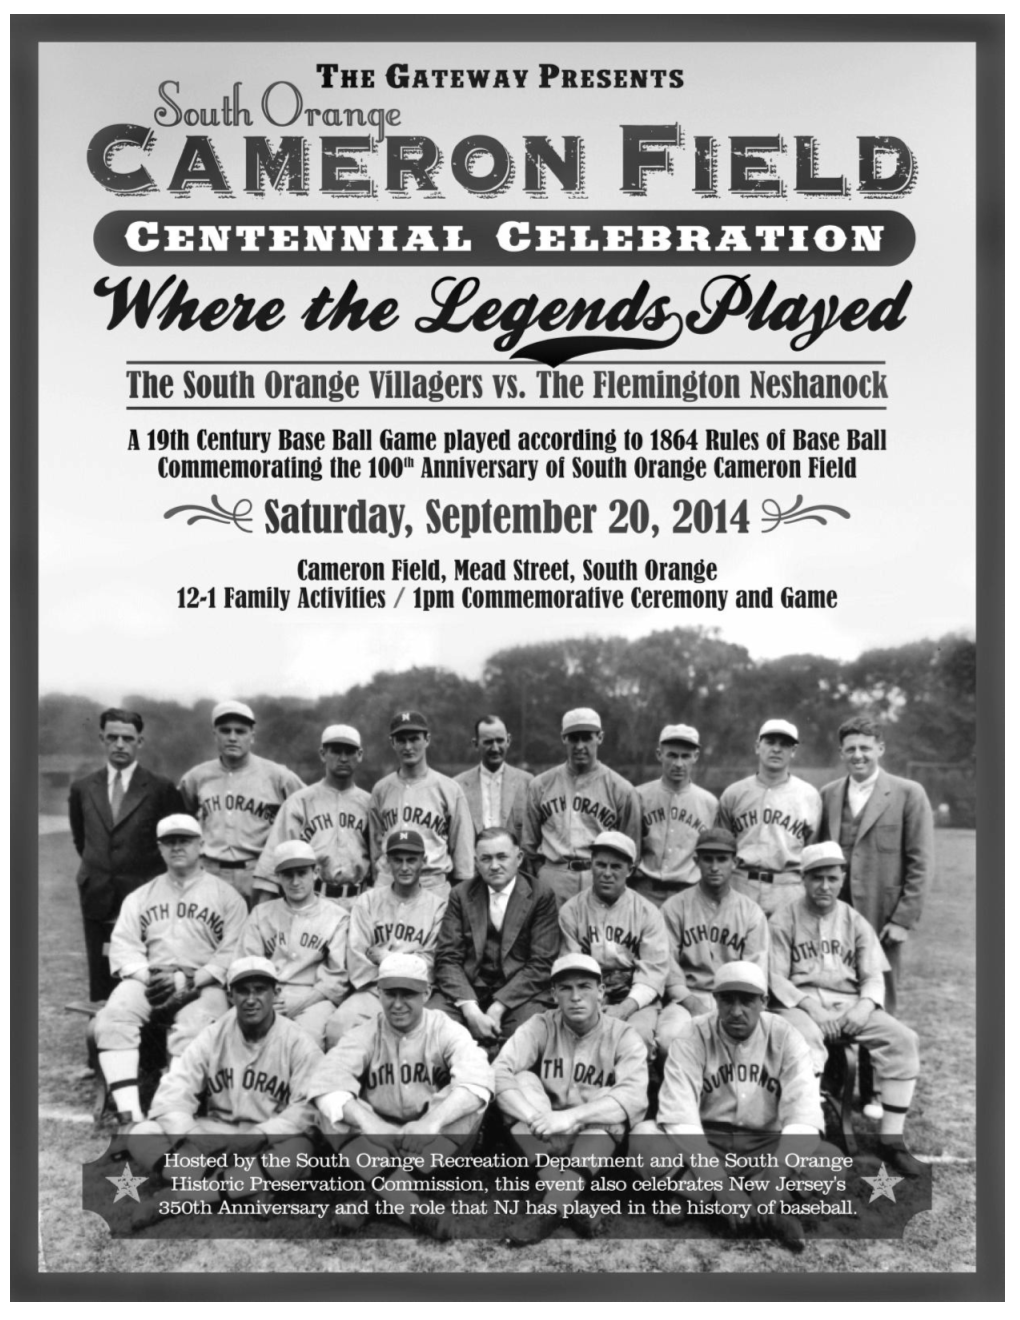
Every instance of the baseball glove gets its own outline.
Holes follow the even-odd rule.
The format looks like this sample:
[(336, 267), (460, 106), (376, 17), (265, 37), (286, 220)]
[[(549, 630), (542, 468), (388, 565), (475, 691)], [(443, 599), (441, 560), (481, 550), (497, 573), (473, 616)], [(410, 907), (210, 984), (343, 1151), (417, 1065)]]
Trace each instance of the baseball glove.
[(146, 997), (154, 1021), (171, 1021), (180, 1010), (196, 996), (193, 976), (179, 969), (157, 969), (151, 976), (146, 988)]

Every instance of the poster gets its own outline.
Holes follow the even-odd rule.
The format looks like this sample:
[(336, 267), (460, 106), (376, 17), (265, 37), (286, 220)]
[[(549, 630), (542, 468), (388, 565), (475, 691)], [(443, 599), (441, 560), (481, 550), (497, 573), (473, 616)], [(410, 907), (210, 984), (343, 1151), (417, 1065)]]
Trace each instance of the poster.
[[(799, 656), (841, 663), (927, 639), (974, 638), (978, 542), (976, 472), (997, 462), (995, 310), (979, 324), (980, 226), (997, 215), (990, 168), (1000, 26), (976, 20), (844, 23), (761, 20), (745, 39), (713, 20), (466, 20), (143, 20), (24, 23), (18, 71), (39, 107), (22, 111), (38, 206), (24, 252), (36, 256), (37, 362), (25, 359), (21, 401), (38, 453), (38, 690), (119, 706), (129, 695), (183, 704), (264, 694), (304, 704), (417, 666), (479, 681), (488, 662), (517, 648), (588, 639), (607, 664), (643, 639), (678, 629), (743, 649), (754, 666)], [(40, 1218), (40, 1257), (48, 1274), (160, 1270), (150, 1244), (60, 1254), (53, 1207)], [(632, 708), (622, 661), (613, 742), (622, 763), (653, 765), (645, 729), (689, 711)], [(946, 1231), (937, 1207), (925, 1230), (924, 1268), (936, 1273), (949, 1231), (953, 1279), (974, 1270), (973, 1226)], [(938, 1139), (953, 1197), (972, 1204), (974, 1150), (955, 1131)], [(517, 752), (546, 768), (550, 731), (527, 723), (539, 680), (521, 678)], [(797, 1270), (855, 1272), (904, 1268), (859, 1248), (840, 1259), (815, 1245)], [(712, 1272), (784, 1274), (791, 1266), (770, 1256), (712, 1255)], [(260, 1243), (258, 1269), (315, 1271), (288, 1244)], [(347, 1271), (405, 1269), (370, 1241)], [(612, 1272), (643, 1271), (635, 1244), (613, 1244)], [(748, 710), (744, 774), (759, 722), (783, 711)], [(895, 674), (878, 674), (895, 742)], [(958, 967), (969, 1003), (977, 959), (969, 943)], [(670, 1273), (695, 1269), (681, 1242), (659, 1267)], [(568, 1268), (555, 1240), (543, 1248), (542, 1271)], [(497, 1267), (521, 1279), (537, 1267), (518, 1254)], [(252, 1250), (215, 1269), (255, 1269)], [(444, 745), (445, 760), (465, 764), (469, 749)], [(592, 1245), (582, 1270), (606, 1269)]]

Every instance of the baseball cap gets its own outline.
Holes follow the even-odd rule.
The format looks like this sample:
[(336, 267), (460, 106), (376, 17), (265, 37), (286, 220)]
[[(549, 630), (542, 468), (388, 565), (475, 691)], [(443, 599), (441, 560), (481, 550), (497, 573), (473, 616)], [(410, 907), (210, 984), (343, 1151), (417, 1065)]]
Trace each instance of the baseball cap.
[(553, 964), (550, 975), (551, 980), (555, 981), (559, 976), (578, 971), (591, 975), (601, 981), (602, 973), (600, 966), (591, 956), (576, 952), (572, 952), (559, 957)]
[(797, 727), (789, 721), (778, 719), (769, 719), (764, 722), (759, 731), (758, 738), (771, 734), (781, 735), (791, 739), (794, 743), (799, 743), (799, 735)]
[(840, 845), (834, 840), (810, 845), (804, 848), (801, 858), (801, 869), (802, 873), (825, 866), (836, 865), (847, 867), (847, 861)]
[(565, 735), (571, 732), (600, 732), (602, 728), (601, 719), (597, 712), (590, 708), (576, 708), (565, 713), (562, 719), (561, 735)]
[(420, 712), (412, 710), (405, 710), (394, 715), (390, 723), (389, 732), (391, 736), (404, 731), (430, 732), (427, 719)]
[(385, 850), (387, 854), (394, 851), (405, 851), (425, 854), (426, 850), (423, 838), (416, 830), (395, 830), (387, 838)]
[(399, 952), (393, 952), (383, 958), (379, 965), (377, 984), (381, 988), (402, 988), (425, 992), (429, 987), (429, 968), (425, 960), (417, 955)]
[(201, 837), (202, 833), (200, 824), (193, 816), (181, 813), (177, 813), (163, 818), (158, 822), (156, 831), (158, 839), (175, 834)]
[(685, 742), (700, 748), (700, 736), (697, 730), (691, 726), (680, 724), (665, 725), (659, 735), (659, 743), (672, 742)]
[(229, 717), (240, 718), (254, 726), (256, 722), (254, 714), (250, 707), (246, 704), (237, 700), (225, 700), (215, 705), (212, 711), (211, 719), (214, 727), (221, 721)]
[(592, 852), (600, 848), (608, 849), (624, 856), (633, 864), (636, 860), (636, 846), (631, 838), (619, 831), (604, 831), (597, 835), (591, 846)]
[(760, 967), (748, 961), (725, 962), (716, 972), (713, 984), (713, 992), (739, 991), (767, 995), (767, 984), (765, 976)]
[(278, 845), (275, 850), (273, 857), (274, 870), (278, 872), (282, 870), (317, 864), (317, 857), (311, 845), (301, 840), (287, 840)]
[(230, 964), (227, 974), (227, 987), (230, 988), (235, 984), (242, 980), (257, 976), (265, 977), (276, 983), (280, 981), (273, 963), (268, 959), (262, 956), (247, 956), (236, 959)]
[(734, 835), (728, 830), (721, 828), (712, 828), (701, 833), (695, 846), (695, 852), (705, 849), (725, 850), (737, 853), (737, 841)]
[(361, 749), (362, 745), (360, 734), (351, 726), (344, 724), (332, 724), (323, 731), (321, 742), (322, 747), (333, 744), (341, 744)]

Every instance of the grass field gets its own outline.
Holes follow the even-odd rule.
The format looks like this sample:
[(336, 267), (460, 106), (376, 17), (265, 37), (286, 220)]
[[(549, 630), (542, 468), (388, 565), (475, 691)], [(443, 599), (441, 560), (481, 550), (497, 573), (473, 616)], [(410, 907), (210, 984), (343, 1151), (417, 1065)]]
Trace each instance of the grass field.
[(64, 1012), (66, 1002), (84, 997), (87, 977), (74, 875), (76, 862), (68, 833), (40, 837), (39, 1164), (41, 1261), (48, 1272), (468, 1273), (671, 1273), (957, 1272), (975, 1269), (975, 1042), (974, 1038), (975, 918), (975, 836), (969, 831), (942, 831), (937, 834), (937, 872), (921, 933), (908, 944), (901, 983), (901, 1015), (922, 1037), (922, 1075), (906, 1132), (910, 1145), (919, 1155), (940, 1157), (934, 1172), (933, 1210), (912, 1219), (901, 1242), (815, 1242), (799, 1257), (768, 1241), (726, 1242), (708, 1235), (678, 1242), (649, 1241), (640, 1237), (584, 1242), (565, 1226), (541, 1245), (517, 1252), (489, 1242), (431, 1243), (394, 1226), (385, 1238), (301, 1243), (250, 1241), (114, 1241), (101, 1218), (81, 1209), (81, 1164), (101, 1155), (108, 1137), (92, 1134), (90, 1081), (69, 1081), (85, 1064), (82, 1017)]

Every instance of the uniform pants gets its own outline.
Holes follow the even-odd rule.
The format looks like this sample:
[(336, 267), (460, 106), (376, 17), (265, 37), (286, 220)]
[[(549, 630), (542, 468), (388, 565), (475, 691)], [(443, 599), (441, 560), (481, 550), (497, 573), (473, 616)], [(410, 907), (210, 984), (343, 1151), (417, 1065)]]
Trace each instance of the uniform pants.
[(712, 1013), (715, 1009), (714, 996), (709, 992), (689, 994), (686, 1003), (690, 1005), (692, 998), (697, 1004), (696, 1010), (693, 1014), (687, 1006), (674, 1002), (666, 1004), (659, 1014), (655, 1032), (655, 1043), (660, 1057), (665, 1057), (672, 1043), (688, 1023), (699, 1017)]
[(789, 904), (804, 896), (804, 887), (799, 874), (794, 876), (792, 880), (772, 881), (751, 880), (739, 870), (733, 872), (732, 887), (735, 891), (753, 900), (769, 916)]
[[(661, 1005), (656, 1001), (651, 1004), (638, 1010), (625, 1020), (627, 1025), (635, 1030), (641, 1038), (650, 1054), (654, 1052), (657, 1022)], [(611, 1010), (612, 1006), (603, 1004), (603, 1011)]]
[(592, 870), (578, 871), (544, 860), (539, 869), (537, 879), (551, 889), (555, 896), (558, 908), (562, 908), (566, 901), (581, 892), (582, 888), (590, 888), (592, 881)]
[(640, 872), (635, 872), (628, 883), (628, 887), (638, 893), (657, 908), (661, 908), (667, 899), (692, 887), (693, 884), (672, 883), (664, 882)]
[[(138, 1049), (142, 1030), (151, 1019), (151, 1011), (143, 985), (138, 980), (129, 979), (118, 983), (107, 1003), (95, 1018), (95, 1039), (98, 1050)], [(198, 997), (179, 1010), (168, 1031), (167, 1042), (168, 1052), (174, 1056), (181, 1054), (189, 1043), (208, 1025), (220, 1019), (228, 1010), (228, 1002), (221, 986), (214, 984), (202, 987)]]
[(335, 1046), (344, 1035), (361, 1024), (374, 1019), (382, 1012), (381, 1003), (375, 989), (366, 989), (352, 993), (333, 1011), (326, 1021), (324, 1031), (324, 1047), (327, 1051)]
[(327, 1024), (336, 1010), (336, 1005), (328, 1000), (321, 1001), (295, 1016), (290, 1012), (291, 1006), (306, 998), (313, 988), (311, 985), (286, 984), (279, 986), (279, 993), (284, 1005), (284, 1014), (313, 1038), (320, 1048), (324, 1047)]
[[(874, 1074), (880, 1083), (884, 1080), (911, 1080), (918, 1076), (920, 1069), (918, 1038), (913, 1030), (881, 1009), (875, 1008), (863, 1030), (852, 1040), (868, 1048), (872, 1059)], [(809, 1045), (815, 1072), (819, 1075), (823, 1072), (827, 1058), (827, 1046), (820, 1026), (803, 1011), (797, 1008), (784, 1008), (776, 1011), (800, 1031)], [(858, 1002), (856, 997), (826, 996), (825, 1004), (835, 1018)]]
[[(627, 1125), (622, 1123), (587, 1126), (573, 1137), (555, 1139), (555, 1154), (589, 1158), (610, 1156), (626, 1135)], [(553, 1153), (553, 1141), (538, 1137), (532, 1134), (527, 1124), (504, 1114), (510, 1144), (531, 1163), (537, 1163), (539, 1155)], [(557, 1166), (545, 1166), (544, 1171), (559, 1182), (572, 1184), (569, 1188), (557, 1189), (556, 1198), (565, 1204), (582, 1193), (587, 1180), (583, 1165), (575, 1168), (562, 1169)], [(552, 1103), (539, 1078), (533, 1073), (525, 1072), (517, 1076), (518, 1088), (537, 1109), (544, 1113), (552, 1113)]]
[(257, 859), (253, 858), (246, 862), (244, 867), (223, 867), (214, 859), (204, 856), (200, 859), (202, 867), (207, 873), (217, 876), (232, 886), (245, 901), (250, 911), (254, 903), (254, 872)]

